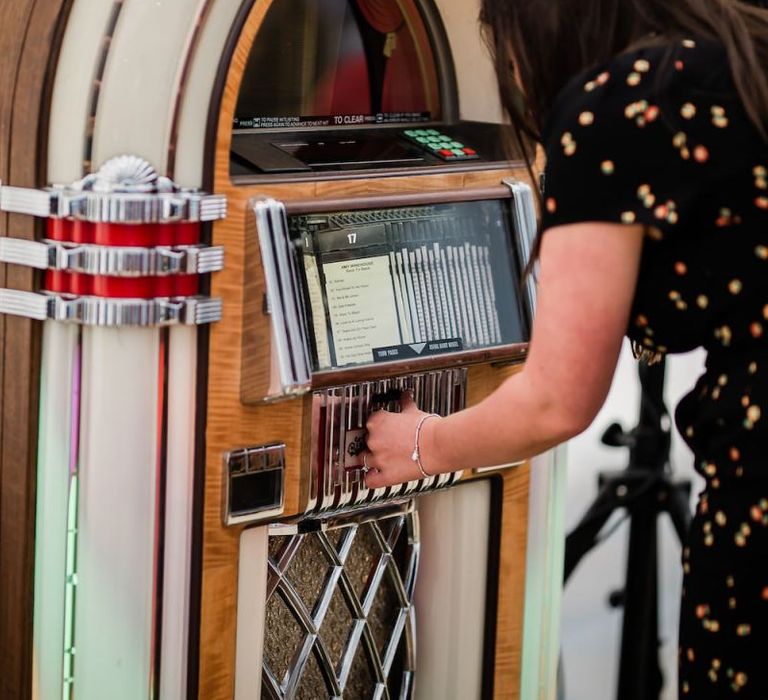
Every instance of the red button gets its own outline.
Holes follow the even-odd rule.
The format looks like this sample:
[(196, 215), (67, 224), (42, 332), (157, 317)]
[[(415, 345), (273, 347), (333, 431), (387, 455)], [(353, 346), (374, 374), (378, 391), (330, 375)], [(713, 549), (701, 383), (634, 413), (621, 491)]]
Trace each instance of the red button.
[(439, 151), (440, 155), (448, 157), (454, 156), (454, 154), (452, 150), (447, 149), (443, 149)]
[(468, 155), (475, 155), (478, 153), (473, 149), (468, 147), (463, 149), (464, 153)]

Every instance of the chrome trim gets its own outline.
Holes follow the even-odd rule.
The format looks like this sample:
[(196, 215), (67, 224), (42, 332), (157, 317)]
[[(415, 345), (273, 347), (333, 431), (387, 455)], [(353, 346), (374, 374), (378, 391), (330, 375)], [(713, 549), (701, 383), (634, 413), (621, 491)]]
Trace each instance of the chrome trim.
[(54, 297), (56, 301), (54, 320), (80, 323), (90, 326), (112, 327), (127, 326), (140, 326), (201, 325), (221, 320), (221, 300), (202, 297), (195, 297), (184, 299), (121, 300), (92, 297), (84, 297), (67, 301), (61, 297)]
[(31, 267), (38, 269), (49, 269), (95, 275), (133, 277), (205, 274), (220, 271), (225, 263), (223, 247), (186, 246), (147, 248), (137, 247), (119, 247), (71, 244), (48, 240), (41, 242), (10, 238), (0, 238), (0, 262)]
[(59, 186), (42, 190), (34, 190), (0, 185), (0, 211), (42, 217), (71, 218), (95, 223), (150, 224), (215, 221), (226, 217), (227, 203), (225, 196), (190, 192), (146, 194), (142, 193), (109, 193), (83, 192)]
[(50, 294), (40, 294), (0, 288), (0, 313), (40, 320), (48, 319), (90, 326), (109, 327), (145, 327), (183, 325), (200, 325), (220, 321), (222, 314), (222, 304), (219, 298), (197, 297), (143, 300), (139, 299), (113, 299), (94, 297), (67, 297)]
[(207, 194), (194, 190), (178, 187), (167, 178), (159, 176), (149, 163), (135, 156), (119, 156), (104, 163), (98, 172), (70, 185), (58, 185), (41, 190), (4, 186), (0, 182), (0, 211), (43, 217), (69, 218), (97, 223), (142, 224), (215, 221), (226, 217), (227, 202), (224, 196)]
[(187, 268), (187, 274), (207, 274), (220, 271), (224, 268), (224, 246), (216, 246), (208, 247), (200, 246), (188, 248), (186, 252), (188, 257)]
[[(286, 459), (285, 452), (287, 446), (283, 443), (275, 443), (267, 445), (250, 447), (230, 451), (224, 455), (224, 465), (222, 498), (222, 518), (225, 526), (244, 525), (254, 523), (269, 518), (280, 516), (284, 512), (285, 489), (284, 479)], [(279, 471), (279, 492), (277, 500), (268, 506), (258, 507), (247, 513), (233, 514), (231, 498), (233, 482), (238, 478), (253, 474)]]
[(266, 197), (251, 201), (266, 288), (265, 312), (271, 316), (272, 341), (276, 368), (278, 386), (267, 389), (264, 400), (277, 400), (307, 393), (311, 385), (311, 363), (305, 311), (300, 287), (297, 255), (289, 234), (285, 206), (280, 202)]
[(28, 318), (36, 320), (45, 320), (51, 317), (51, 300), (48, 296), (35, 293), (9, 289), (0, 289), (0, 314), (6, 314)]
[(4, 186), (0, 182), (0, 211), (18, 213), (45, 218), (55, 215), (56, 211), (51, 194), (46, 190), (38, 190), (26, 188)]
[[(525, 269), (530, 261), (538, 232), (538, 227), (534, 196), (532, 188), (526, 183), (509, 178), (502, 181), (510, 190), (512, 194), (514, 207), (513, 225), (521, 261), (521, 270)], [(530, 275), (526, 281), (526, 302), (531, 320), (535, 317), (537, 295), (536, 280), (538, 266), (535, 267), (534, 274)]]
[(221, 298), (199, 297), (194, 297), (185, 301), (190, 312), (186, 316), (188, 320), (183, 321), (185, 325), (205, 325), (220, 321), (223, 313), (223, 307)]
[(521, 460), (523, 461), (518, 461), (499, 465), (486, 467), (476, 468), (472, 471), (476, 474), (484, 474), (506, 470), (523, 466), (525, 464), (525, 460)]
[(74, 192), (64, 189), (55, 188), (48, 191), (51, 199), (51, 209), (58, 218), (70, 217), (74, 219), (98, 223), (121, 223), (140, 224), (212, 221), (226, 217), (226, 197), (189, 192), (181, 193), (161, 193), (153, 194)]
[(225, 196), (221, 195), (204, 195), (196, 199), (193, 198), (189, 200), (189, 205), (192, 213), (200, 222), (206, 222), (218, 220), (226, 218), (227, 212), (227, 200)]
[(38, 269), (47, 269), (50, 265), (51, 252), (48, 244), (36, 241), (4, 237), (0, 239), (0, 262), (10, 264), (32, 267)]

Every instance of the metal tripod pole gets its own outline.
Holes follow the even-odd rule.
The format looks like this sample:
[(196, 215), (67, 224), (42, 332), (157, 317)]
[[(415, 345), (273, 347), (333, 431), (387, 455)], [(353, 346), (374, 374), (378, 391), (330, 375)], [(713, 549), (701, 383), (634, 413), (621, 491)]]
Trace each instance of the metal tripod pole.
[(629, 464), (623, 472), (600, 474), (600, 493), (578, 525), (568, 536), (566, 543), (565, 574), (566, 582), (583, 557), (599, 543), (599, 533), (616, 509), (627, 509), (630, 520), (630, 528), (625, 587), (614, 599), (624, 608), (617, 700), (657, 700), (663, 687), (663, 678), (659, 661), (658, 606), (658, 546), (657, 521), (661, 513), (669, 514), (679, 538), (683, 542), (691, 519), (689, 507), (690, 482), (674, 483), (669, 476), (668, 469), (671, 440), (671, 421), (663, 399), (665, 367), (663, 362), (653, 366), (641, 365), (639, 370), (642, 395), (638, 426), (626, 434), (619, 425), (610, 426), (603, 437), (603, 443), (613, 446), (630, 448)]

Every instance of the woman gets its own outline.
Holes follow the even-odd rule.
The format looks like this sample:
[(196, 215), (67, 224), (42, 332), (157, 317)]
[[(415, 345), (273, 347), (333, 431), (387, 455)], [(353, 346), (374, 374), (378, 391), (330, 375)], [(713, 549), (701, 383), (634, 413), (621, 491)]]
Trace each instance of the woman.
[(418, 478), (422, 469), (431, 474), (511, 462), (537, 454), (581, 432), (593, 420), (608, 391), (624, 334), (628, 333), (643, 360), (704, 346), (708, 353), (706, 372), (676, 410), (676, 425), (696, 455), (696, 467), (706, 481), (683, 558), (685, 575), (680, 628), (680, 695), (696, 698), (768, 698), (768, 145), (768, 12), (729, 0), (484, 0), (483, 19), (493, 47), (503, 102), (519, 132), (543, 144), (547, 157), (537, 315), (526, 368), (479, 405), (447, 418), (430, 420), (406, 398), (402, 414), (376, 413), (369, 422), (368, 486), (378, 487)]

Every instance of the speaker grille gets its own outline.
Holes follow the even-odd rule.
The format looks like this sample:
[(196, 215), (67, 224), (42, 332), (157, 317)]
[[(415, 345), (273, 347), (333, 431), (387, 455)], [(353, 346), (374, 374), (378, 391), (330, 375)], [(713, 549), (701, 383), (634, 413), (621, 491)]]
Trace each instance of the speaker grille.
[(352, 700), (411, 698), (415, 663), (415, 620), (412, 604), (419, 552), (416, 514), (411, 512), (360, 523), (350, 522), (331, 529), (303, 534), (270, 536), (265, 640), (262, 697), (272, 700), (320, 700), (324, 698)]

